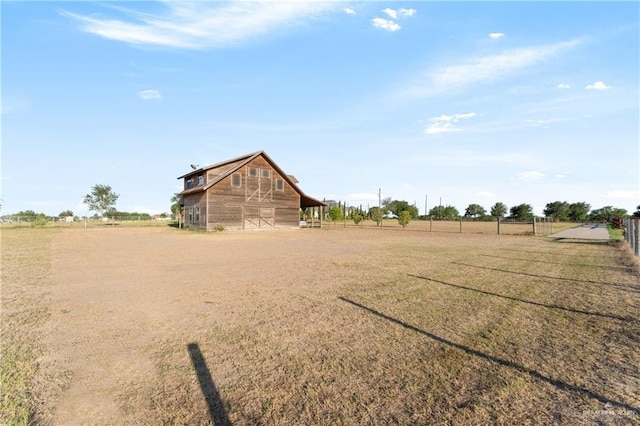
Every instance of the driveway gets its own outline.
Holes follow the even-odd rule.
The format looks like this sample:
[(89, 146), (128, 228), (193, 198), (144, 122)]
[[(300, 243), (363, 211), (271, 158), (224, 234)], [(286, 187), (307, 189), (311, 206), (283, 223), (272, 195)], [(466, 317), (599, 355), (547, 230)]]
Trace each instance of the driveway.
[(591, 224), (586, 224), (550, 235), (550, 237), (557, 238), (587, 239), (596, 240), (609, 240), (610, 238), (606, 224), (598, 223), (593, 223)]

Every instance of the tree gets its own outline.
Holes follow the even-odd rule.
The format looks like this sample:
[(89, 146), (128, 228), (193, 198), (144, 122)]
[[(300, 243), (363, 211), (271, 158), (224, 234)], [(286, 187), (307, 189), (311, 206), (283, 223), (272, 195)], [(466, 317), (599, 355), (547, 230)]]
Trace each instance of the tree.
[(375, 207), (371, 207), (369, 210), (369, 215), (372, 220), (376, 221), (377, 226), (380, 226), (382, 220), (384, 216), (384, 210), (383, 208)]
[(338, 221), (342, 219), (343, 217), (343, 213), (341, 207), (337, 205), (332, 206), (329, 211), (329, 216), (332, 221)]
[(410, 212), (406, 210), (402, 211), (398, 215), (398, 223), (405, 229), (408, 224), (411, 220), (412, 216)]
[(89, 210), (97, 212), (102, 216), (109, 210), (114, 210), (116, 201), (119, 197), (119, 194), (115, 194), (112, 190), (110, 186), (106, 185), (97, 184), (92, 187), (92, 191), (85, 196), (83, 203), (89, 207)]
[(429, 211), (429, 215), (438, 219), (456, 219), (460, 216), (458, 210), (452, 206), (448, 205), (446, 206), (435, 206)]
[(507, 206), (501, 202), (496, 202), (492, 207), (490, 211), (491, 216), (498, 218), (504, 217), (507, 214), (508, 210)]
[(571, 221), (579, 222), (583, 222), (587, 220), (589, 212), (591, 208), (590, 204), (583, 202), (576, 202), (578, 203), (573, 203), (569, 205), (569, 211), (568, 216)]
[(545, 208), (543, 211), (544, 215), (551, 218), (555, 221), (567, 221), (569, 218), (569, 203), (565, 201), (556, 201), (551, 203), (547, 203)]
[(68, 210), (66, 211), (64, 211), (59, 214), (58, 217), (63, 218), (69, 217), (73, 217), (74, 215), (72, 211)]
[(385, 204), (383, 204), (384, 209), (391, 212), (398, 217), (402, 211), (408, 211), (412, 218), (416, 218), (420, 215), (417, 207), (408, 203), (407, 201), (401, 200), (394, 200), (392, 201), (388, 198), (384, 200)]
[(596, 209), (590, 212), (589, 216), (589, 220), (598, 221), (606, 221), (608, 222), (615, 218), (622, 218), (627, 216), (628, 214), (626, 209), (616, 208), (612, 206), (605, 206), (600, 209)]
[(640, 217), (640, 205), (638, 205), (635, 212), (633, 214), (634, 217)]
[(355, 225), (357, 225), (361, 223), (363, 219), (363, 218), (362, 214), (358, 211), (356, 210), (351, 214), (352, 220), (353, 220)]
[(469, 205), (466, 209), (464, 217), (471, 217), (476, 218), (476, 219), (485, 215), (486, 211), (483, 207), (478, 204), (473, 203)]
[(510, 217), (511, 217), (517, 220), (533, 220), (533, 209), (531, 205), (527, 204), (521, 204), (516, 206), (511, 207), (510, 212)]
[(171, 211), (175, 218), (178, 220), (179, 224), (182, 222), (183, 218), (183, 213), (184, 209), (182, 205), (180, 204), (181, 198), (178, 194), (179, 193), (175, 193), (172, 197), (170, 201), (171, 201)]

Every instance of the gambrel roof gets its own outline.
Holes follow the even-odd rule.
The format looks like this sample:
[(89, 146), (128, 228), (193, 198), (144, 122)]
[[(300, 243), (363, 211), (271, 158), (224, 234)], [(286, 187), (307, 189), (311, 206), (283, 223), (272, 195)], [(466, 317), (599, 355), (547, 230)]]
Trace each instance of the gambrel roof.
[[(208, 170), (221, 168), (225, 171), (204, 185), (187, 189), (177, 194), (181, 196), (196, 193), (201, 191), (205, 191), (246, 165), (256, 158), (260, 156), (265, 159), (300, 196), (300, 208), (324, 206), (326, 205), (322, 202), (304, 194), (297, 185), (298, 181), (292, 176), (287, 174), (263, 151), (258, 151), (253, 153), (195, 169), (177, 178), (178, 179), (184, 179), (192, 176), (196, 176)], [(228, 168), (224, 169), (227, 164)]]

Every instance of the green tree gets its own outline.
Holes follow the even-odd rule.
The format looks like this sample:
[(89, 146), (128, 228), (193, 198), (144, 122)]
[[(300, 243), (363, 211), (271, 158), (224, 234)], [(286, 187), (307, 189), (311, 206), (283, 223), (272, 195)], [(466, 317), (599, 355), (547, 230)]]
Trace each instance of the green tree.
[(464, 217), (472, 217), (476, 219), (480, 217), (482, 217), (486, 215), (486, 211), (483, 207), (478, 204), (472, 203), (466, 208)]
[(357, 210), (352, 212), (351, 216), (354, 223), (356, 225), (360, 224), (362, 222), (363, 218), (362, 214), (358, 211)]
[(67, 210), (62, 212), (57, 216), (61, 218), (72, 217), (74, 216), (73, 212), (69, 210)]
[(527, 204), (521, 204), (516, 206), (511, 207), (510, 212), (510, 217), (519, 220), (533, 220), (533, 209), (531, 205)]
[(391, 199), (385, 199), (386, 204), (384, 206), (386, 211), (392, 212), (395, 216), (399, 217), (402, 211), (408, 211), (410, 214), (412, 219), (419, 217), (419, 212), (417, 207), (408, 203), (408, 202), (403, 200), (399, 200), (387, 201)]
[(83, 203), (89, 207), (89, 210), (97, 212), (102, 216), (109, 210), (114, 211), (116, 202), (120, 195), (113, 192), (110, 186), (106, 185), (97, 184), (92, 187), (92, 191), (88, 194), (86, 194)]
[(612, 206), (605, 206), (600, 209), (596, 209), (590, 212), (589, 216), (589, 220), (600, 221), (610, 221), (615, 218), (621, 218), (625, 217), (629, 214), (626, 209), (616, 208)]
[(173, 215), (178, 221), (180, 224), (183, 220), (183, 215), (184, 209), (182, 205), (180, 204), (181, 200), (181, 197), (177, 194), (179, 193), (175, 193), (172, 197), (170, 201), (171, 202), (171, 206), (170, 210)]
[(377, 226), (380, 226), (383, 218), (384, 216), (384, 210), (383, 208), (375, 207), (371, 207), (369, 210), (369, 216), (372, 220), (376, 221)]
[(329, 211), (329, 216), (332, 221), (338, 221), (342, 219), (343, 219), (343, 213), (341, 207), (337, 205), (332, 206)]
[(638, 205), (635, 212), (633, 214), (634, 217), (640, 217), (640, 205)]
[(569, 210), (568, 217), (569, 215), (569, 220), (577, 222), (583, 222), (587, 220), (589, 212), (591, 208), (590, 204), (583, 202), (577, 202), (569, 205)]
[(408, 225), (412, 218), (412, 216), (410, 212), (406, 210), (403, 211), (401, 211), (398, 215), (398, 222), (401, 226), (402, 224), (403, 230)]
[(501, 202), (496, 202), (491, 208), (490, 212), (491, 216), (495, 217), (496, 218), (501, 218), (505, 216), (507, 214), (508, 210), (507, 206)]
[(451, 220), (453, 219), (457, 219), (460, 215), (457, 209), (452, 206), (448, 205), (446, 206), (436, 206), (432, 208), (429, 212), (429, 216), (439, 219), (447, 219)]
[(551, 218), (555, 221), (565, 221), (569, 220), (569, 210), (570, 206), (568, 202), (564, 201), (555, 201), (547, 204), (543, 211), (544, 215)]

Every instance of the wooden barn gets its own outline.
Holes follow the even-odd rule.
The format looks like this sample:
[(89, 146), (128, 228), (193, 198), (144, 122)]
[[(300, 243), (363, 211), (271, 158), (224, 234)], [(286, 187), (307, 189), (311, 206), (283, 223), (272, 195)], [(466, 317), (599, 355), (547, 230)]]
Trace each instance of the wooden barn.
[(255, 229), (300, 228), (300, 211), (309, 208), (322, 208), (323, 203), (306, 195), (298, 188), (296, 178), (286, 174), (263, 150), (219, 163), (200, 168), (192, 166), (193, 170), (179, 177), (184, 181), (184, 190), (178, 194), (184, 210), (184, 221), (185, 227), (207, 230), (214, 230), (220, 227), (227, 229)]

